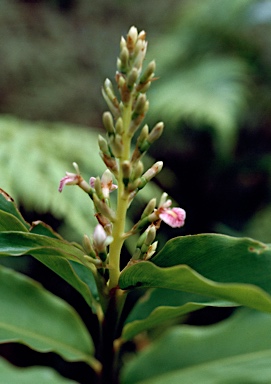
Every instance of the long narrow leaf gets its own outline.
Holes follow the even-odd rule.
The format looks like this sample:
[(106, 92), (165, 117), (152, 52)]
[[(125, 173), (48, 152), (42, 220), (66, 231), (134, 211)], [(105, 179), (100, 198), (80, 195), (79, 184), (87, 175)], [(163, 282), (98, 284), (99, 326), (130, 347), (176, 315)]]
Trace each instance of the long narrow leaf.
[(81, 249), (71, 243), (69, 243), (62, 239), (55, 236), (50, 232), (50, 228), (45, 226), (41, 224), (34, 227), (34, 231), (52, 234), (51, 237), (34, 233), (16, 232), (0, 232), (0, 256), (19, 256), (29, 254), (51, 269), (77, 290), (91, 307), (94, 312), (96, 312), (97, 301), (99, 301), (99, 296), (97, 290), (96, 283), (92, 271), (79, 262), (83, 260), (84, 253)]
[(205, 235), (185, 236), (170, 240), (160, 252), (149, 262), (140, 262), (125, 269), (120, 276), (120, 288), (125, 289), (139, 287), (162, 288), (194, 293), (210, 297), (234, 302), (238, 304), (265, 311), (271, 312), (271, 282), (270, 278), (271, 270), (271, 246), (246, 238), (237, 238), (221, 235)]
[(227, 320), (215, 325), (204, 327), (198, 327), (185, 325), (172, 328), (155, 341), (150, 347), (145, 349), (127, 364), (123, 371), (121, 384), (156, 384), (169, 383), (173, 384), (186, 383), (228, 384), (239, 383), (267, 384), (271, 382), (271, 368), (270, 364), (271, 352), (271, 338), (270, 334), (271, 316), (260, 312), (246, 310), (242, 310)]
[(6, 192), (2, 189), (0, 187), (0, 210), (5, 212), (9, 213), (14, 216), (19, 220), (21, 221), (21, 223), (26, 227), (24, 228), (28, 228), (30, 227), (28, 223), (25, 221), (17, 208), (16, 204), (14, 202), (13, 198)]
[(46, 236), (36, 234), (20, 232), (16, 231), (10, 231), (8, 232), (0, 232), (0, 255), (20, 256), (25, 254), (51, 256), (59, 256), (64, 257), (71, 260), (79, 261), (83, 259), (84, 252), (74, 245), (63, 240), (51, 238)]
[(40, 384), (75, 384), (75, 382), (62, 377), (50, 368), (46, 367), (37, 367), (21, 368), (13, 366), (4, 360), (5, 359), (0, 358), (0, 379), (2, 383), (9, 384), (16, 384), (14, 383), (23, 384), (37, 383)]
[(137, 303), (127, 318), (122, 334), (122, 339), (129, 340), (139, 333), (161, 325), (163, 322), (175, 319), (205, 307), (219, 307), (234, 306), (235, 304), (221, 300), (217, 300), (212, 298), (180, 291), (164, 289), (154, 289), (152, 292), (148, 291)]
[(21, 342), (40, 352), (47, 352), (52, 351), (59, 354), (65, 359), (71, 361), (84, 361), (91, 365), (98, 365), (93, 356), (94, 349), (92, 340), (84, 324), (72, 307), (62, 300), (47, 291), (41, 286), (30, 279), (12, 270), (2, 267), (0, 269), (0, 301), (1, 305), (0, 318), (0, 342)]

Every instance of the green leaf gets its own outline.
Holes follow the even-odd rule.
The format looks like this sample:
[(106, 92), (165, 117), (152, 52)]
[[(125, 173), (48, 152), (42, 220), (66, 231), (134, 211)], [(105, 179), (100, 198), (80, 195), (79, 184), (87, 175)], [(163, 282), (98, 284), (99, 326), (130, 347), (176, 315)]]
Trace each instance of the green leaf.
[(1, 343), (10, 342), (20, 342), (40, 352), (47, 352), (51, 351), (58, 354), (68, 361), (84, 361), (91, 365), (96, 365), (97, 363), (92, 356), (94, 351), (93, 343), (89, 334), (84, 324), (76, 312), (65, 302), (44, 289), (43, 287), (30, 279), (12, 270), (2, 267), (0, 269), (0, 301), (1, 305), (0, 318), (0, 339)]
[(194, 293), (228, 301), (264, 311), (271, 312), (271, 282), (270, 278), (271, 268), (271, 250), (269, 246), (251, 239), (234, 238), (222, 235), (197, 235), (180, 237), (169, 241), (166, 245), (151, 262), (140, 262), (125, 269), (121, 274), (119, 284), (121, 289), (128, 289), (137, 287), (162, 288)]
[(13, 215), (4, 211), (0, 210), (0, 231), (17, 231), (28, 232), (28, 229), (24, 226), (20, 220)]
[(209, 297), (183, 292), (165, 289), (156, 289), (152, 290), (149, 290), (137, 303), (129, 315), (125, 323), (122, 334), (122, 340), (129, 340), (139, 333), (153, 328), (158, 326), (162, 323), (169, 320), (173, 320), (189, 313), (208, 306), (219, 307), (234, 306), (234, 303), (213, 299)]
[(218, 234), (199, 234), (201, 235), (186, 236), (178, 237), (167, 242), (163, 249), (153, 257), (151, 261), (156, 265), (162, 267), (169, 267), (183, 264), (187, 265), (202, 275), (210, 279), (220, 282), (241, 282), (253, 284), (260, 283), (262, 288), (267, 289), (270, 287), (271, 258), (271, 249), (270, 245), (248, 238), (239, 238)]
[(96, 313), (99, 300), (99, 296), (95, 280), (92, 271), (91, 271), (83, 265), (73, 261), (65, 259), (61, 257), (48, 256), (44, 257), (43, 256), (35, 255), (34, 257), (49, 268), (56, 273), (80, 293), (87, 303), (91, 308), (94, 313)]
[(2, 383), (9, 384), (13, 384), (17, 383), (22, 384), (36, 383), (43, 384), (75, 384), (75, 382), (64, 378), (57, 374), (53, 369), (45, 367), (37, 367), (21, 368), (13, 366), (4, 360), (5, 359), (0, 358), (0, 378)]
[(0, 255), (20, 256), (26, 254), (36, 255), (51, 256), (60, 256), (72, 260), (78, 261), (83, 260), (84, 252), (76, 246), (63, 240), (37, 234), (28, 233), (12, 231), (7, 232), (0, 232)]
[(38, 220), (39, 221), (32, 222), (32, 227), (31, 225), (30, 232), (33, 233), (38, 234), (54, 238), (57, 238), (62, 240), (64, 239), (47, 224), (43, 222)]
[(0, 232), (0, 256), (19, 256), (29, 254), (41, 262), (56, 273), (77, 290), (91, 307), (95, 314), (99, 297), (95, 280), (92, 271), (80, 263), (80, 261), (84, 262), (83, 258), (84, 252), (76, 245), (67, 242), (51, 232), (50, 227), (44, 225), (40, 223), (36, 226), (34, 226), (33, 231), (49, 234), (51, 237), (34, 233), (12, 232)]
[(254, 311), (242, 310), (230, 318), (218, 324), (206, 327), (182, 326), (174, 327), (167, 331), (149, 347), (144, 350), (128, 363), (122, 373), (121, 384), (156, 384), (169, 383), (173, 384), (186, 383), (226, 384), (239, 383), (267, 384), (271, 382), (271, 368), (270, 364), (271, 352), (271, 338), (270, 334), (271, 320), (271, 315)]
[[(22, 224), (22, 228), (28, 229), (30, 227), (28, 223), (25, 221), (17, 208), (15, 203), (11, 196), (9, 196), (7, 192), (0, 188), (0, 212), (6, 212), (6, 213), (11, 215), (18, 219), (21, 223)], [(12, 229), (15, 230), (15, 228)], [(0, 230), (4, 230), (2, 229), (0, 229)], [(23, 230), (25, 230), (24, 229), (20, 229)]]

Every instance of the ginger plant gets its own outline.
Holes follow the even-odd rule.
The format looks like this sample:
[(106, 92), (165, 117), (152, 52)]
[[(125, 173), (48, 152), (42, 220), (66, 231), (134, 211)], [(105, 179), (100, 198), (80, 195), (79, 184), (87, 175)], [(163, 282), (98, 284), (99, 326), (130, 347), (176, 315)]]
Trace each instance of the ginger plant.
[[(135, 224), (129, 227), (127, 220), (127, 213), (137, 194), (162, 169), (163, 163), (159, 160), (148, 169), (144, 169), (143, 158), (151, 145), (161, 136), (164, 126), (160, 121), (151, 130), (143, 121), (149, 106), (146, 93), (155, 78), (155, 61), (151, 62), (142, 69), (147, 48), (144, 31), (139, 32), (132, 26), (125, 39), (121, 38), (120, 49), (114, 86), (108, 78), (101, 90), (109, 108), (103, 115), (103, 123), (107, 134), (98, 136), (100, 154), (106, 168), (101, 176), (92, 176), (87, 182), (80, 173), (79, 166), (74, 162), (75, 173), (67, 172), (60, 182), (59, 191), (70, 185), (77, 185), (88, 195), (93, 203), (97, 224), (92, 235), (84, 234), (82, 245), (66, 241), (45, 223), (38, 221), (29, 224), (22, 217), (8, 193), (0, 189), (0, 257), (30, 255), (57, 274), (78, 292), (84, 299), (95, 324), (85, 324), (73, 307), (32, 280), (12, 269), (0, 265), (0, 343), (21, 343), (41, 353), (53, 352), (70, 362), (85, 362), (93, 374), (84, 378), (84, 382), (96, 384), (153, 384), (189, 382), (222, 383), (247, 382), (248, 378), (257, 383), (271, 381), (270, 357), (271, 341), (268, 337), (271, 324), (271, 246), (250, 238), (236, 238), (219, 234), (205, 234), (182, 236), (171, 239), (159, 251), (156, 234), (162, 222), (174, 228), (183, 227), (186, 215), (184, 209), (172, 206), (172, 202), (164, 192), (158, 203), (154, 197), (149, 201)], [(70, 381), (54, 373), (48, 368), (17, 370), (0, 359), (0, 382), (14, 382), (65, 383)], [(228, 308), (237, 313), (220, 325), (199, 328), (181, 324), (179, 320), (200, 308)], [(124, 244), (129, 237), (135, 240), (130, 259), (123, 268)], [(138, 347), (136, 353), (128, 359), (125, 347), (131, 339)], [(160, 329), (160, 337), (152, 339), (152, 329)], [(176, 322), (165, 331), (160, 328)], [(236, 309), (247, 306), (250, 310)]]

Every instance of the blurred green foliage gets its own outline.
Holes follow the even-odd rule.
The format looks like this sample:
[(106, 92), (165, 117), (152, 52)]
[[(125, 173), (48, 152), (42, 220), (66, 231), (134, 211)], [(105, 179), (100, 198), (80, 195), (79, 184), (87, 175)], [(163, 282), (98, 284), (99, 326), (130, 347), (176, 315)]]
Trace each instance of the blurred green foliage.
[[(28, 122), (7, 116), (1, 116), (0, 121), (0, 161), (1, 187), (7, 192), (28, 211), (35, 211), (39, 213), (52, 212), (56, 218), (62, 219), (63, 224), (59, 231), (72, 240), (81, 240), (84, 233), (91, 233), (96, 224), (96, 220), (93, 214), (93, 205), (88, 195), (75, 187), (65, 188), (61, 194), (57, 191), (60, 179), (65, 176), (65, 171), (75, 172), (72, 166), (72, 162), (78, 163), (83, 177), (87, 180), (92, 176), (99, 176), (104, 172), (105, 167), (99, 155), (99, 149), (97, 141), (98, 131), (92, 128), (88, 130), (82, 127), (60, 123)], [(159, 189), (153, 185), (148, 185), (144, 192), (137, 195), (138, 203), (144, 206), (153, 195), (159, 196)], [(40, 219), (37, 214), (35, 220)]]
[[(99, 1), (77, 0), (1, 0), (0, 5), (0, 112), (28, 120), (61, 121), (67, 123), (65, 146), (70, 150), (63, 149), (57, 125), (33, 124), (13, 120), (12, 125), (4, 116), (0, 126), (2, 170), (1, 185), (29, 210), (48, 209), (58, 217), (68, 214), (70, 228), (82, 228), (85, 221), (79, 226), (72, 208), (68, 209), (68, 201), (76, 192), (55, 193), (58, 181), (73, 160), (78, 160), (86, 177), (101, 172), (101, 161), (85, 159), (85, 142), (80, 149), (78, 132), (85, 130), (68, 124), (84, 125), (91, 140), (88, 153), (94, 154), (90, 146), (97, 135), (93, 127), (101, 127), (101, 115), (105, 105), (100, 94), (101, 85), (105, 77), (114, 78), (114, 61), (117, 56), (119, 35), (126, 32), (128, 27), (133, 24), (147, 32), (150, 43), (149, 59), (156, 58), (158, 80), (150, 89), (151, 108), (147, 120), (151, 124), (163, 119), (166, 124), (165, 134), (152, 151), (152, 156), (164, 160), (171, 172), (164, 171), (158, 179), (158, 183), (189, 212), (185, 232), (192, 233), (216, 231), (247, 234), (266, 241), (271, 239), (269, 228), (271, 193), (270, 172), (271, 78), (270, 74), (271, 4), (270, 0), (183, 0), (157, 1), (154, 6), (151, 0), (138, 1), (108, 0)], [(17, 179), (9, 166), (23, 164), (19, 142), (25, 143), (30, 160), (20, 167)], [(29, 140), (30, 130), (45, 131), (47, 144), (42, 140)], [(38, 185), (41, 180), (47, 185), (39, 192), (29, 185)], [(41, 157), (46, 165), (41, 178), (40, 162)], [(72, 145), (78, 139), (75, 150)], [(83, 158), (77, 159), (81, 151)], [(12, 159), (6, 160), (12, 152)], [(24, 180), (23, 187), (18, 181)], [(5, 133), (8, 128), (12, 134)], [(14, 127), (7, 128), (6, 123)]]
[[(185, 120), (194, 126), (199, 128), (208, 126), (214, 132), (216, 149), (218, 153), (231, 153), (235, 146), (239, 128), (241, 124), (250, 124), (260, 114), (267, 112), (266, 103), (271, 101), (270, 80), (270, 60), (268, 59), (271, 43), (270, 31), (271, 27), (270, 11), (271, 3), (267, 1), (243, 0), (230, 1), (216, 0), (206, 0), (201, 2), (189, 0), (181, 8), (168, 32), (157, 41), (152, 53), (155, 57), (159, 57), (158, 65), (159, 74), (162, 78), (156, 89), (151, 90), (153, 96), (151, 113), (155, 114), (159, 113), (174, 133), (179, 126), (180, 121)], [(158, 56), (163, 51), (162, 58)]]
[(159, 29), (168, 22), (166, 15), (172, 12), (171, 8), (177, 1), (160, 2), (154, 8), (151, 0), (137, 1), (86, 0), (70, 1), (55, 1), (49, 0), (34, 1), (0, 0), (0, 55), (1, 59), (0, 78), (0, 112), (13, 113), (24, 118), (33, 119), (58, 120), (95, 126), (101, 125), (101, 111), (105, 105), (100, 94), (101, 85), (106, 77), (114, 77), (115, 63), (119, 49), (118, 45), (120, 33), (125, 34), (131, 24), (136, 24), (139, 29), (149, 28), (155, 30), (159, 22)]

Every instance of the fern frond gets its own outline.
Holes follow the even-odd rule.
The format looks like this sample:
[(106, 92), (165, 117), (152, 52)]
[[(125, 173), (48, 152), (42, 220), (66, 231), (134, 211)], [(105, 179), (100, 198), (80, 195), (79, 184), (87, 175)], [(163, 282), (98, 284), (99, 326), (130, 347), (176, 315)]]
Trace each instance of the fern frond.
[(187, 120), (196, 126), (209, 126), (213, 129), (215, 142), (218, 152), (228, 152), (234, 144), (240, 119), (246, 108), (249, 92), (249, 87), (253, 81), (251, 74), (253, 70), (248, 59), (256, 51), (251, 38), (251, 8), (255, 1), (251, 0), (239, 0), (226, 2), (222, 0), (206, 0), (199, 2), (194, 0), (180, 4), (180, 13), (176, 12), (175, 20), (169, 32), (157, 40), (156, 46), (151, 53), (154, 57), (160, 56), (157, 71), (160, 81), (151, 89), (149, 94), (152, 107), (151, 114), (156, 115), (158, 110), (162, 119), (173, 129), (178, 126), (181, 120)]
[[(155, 91), (150, 92), (150, 98), (152, 105), (151, 113), (157, 114), (174, 129), (178, 127), (178, 122), (185, 119), (190, 121), (197, 126), (200, 125), (207, 125), (213, 128), (215, 135), (218, 147), (228, 150), (233, 144), (238, 122), (245, 108), (247, 95), (246, 78), (247, 69), (244, 63), (240, 59), (226, 58), (209, 58), (183, 69), (169, 73), (166, 81), (161, 80), (159, 84), (155, 87)], [(227, 142), (228, 148), (224, 148)]]
[[(65, 226), (63, 230), (74, 240), (81, 240), (84, 233), (90, 233), (97, 222), (93, 215), (93, 205), (91, 200), (83, 191), (76, 187), (66, 187), (60, 195), (58, 191), (59, 182), (67, 170), (73, 172), (72, 161), (77, 162), (83, 177), (87, 180), (92, 176), (100, 176), (105, 171), (105, 166), (99, 156), (99, 148), (97, 142), (98, 129), (82, 127), (60, 123), (32, 122), (23, 121), (10, 116), (0, 116), (0, 172), (1, 176), (0, 187), (9, 193), (17, 203), (21, 203), (27, 210), (43, 213), (50, 212), (56, 217), (64, 221)], [(139, 197), (143, 202), (158, 194), (158, 187), (148, 185), (140, 192)]]

